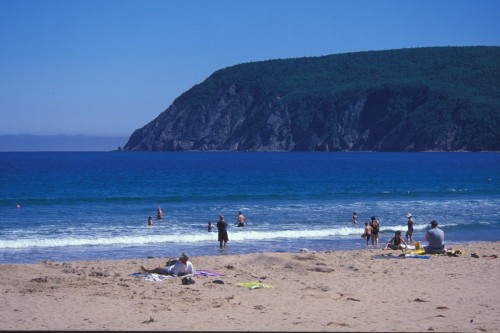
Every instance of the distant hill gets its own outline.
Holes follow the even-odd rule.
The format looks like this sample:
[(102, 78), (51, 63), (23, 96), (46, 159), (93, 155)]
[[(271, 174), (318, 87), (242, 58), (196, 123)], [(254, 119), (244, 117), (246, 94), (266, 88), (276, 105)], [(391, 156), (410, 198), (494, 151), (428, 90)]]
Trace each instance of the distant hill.
[(263, 61), (242, 64), (219, 70), (181, 95), (155, 119), (133, 133), (124, 147), (125, 151), (188, 151), (192, 150), (265, 151), (500, 151), (500, 47), (432, 47), (350, 53), (315, 57)]
[(0, 135), (0, 151), (86, 151), (107, 151), (116, 150), (127, 142), (127, 137), (106, 137), (75, 135), (47, 135), (49, 136), (37, 135), (22, 134), (18, 135)]

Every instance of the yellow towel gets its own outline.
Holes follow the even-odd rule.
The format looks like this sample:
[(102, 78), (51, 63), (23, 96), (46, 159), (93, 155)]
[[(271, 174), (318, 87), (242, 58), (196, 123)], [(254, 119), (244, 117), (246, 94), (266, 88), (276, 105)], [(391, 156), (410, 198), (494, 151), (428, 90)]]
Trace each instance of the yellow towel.
[(239, 282), (241, 283), (236, 283), (237, 286), (240, 286), (249, 288), (249, 289), (272, 288), (272, 286), (268, 284), (266, 284), (259, 282)]

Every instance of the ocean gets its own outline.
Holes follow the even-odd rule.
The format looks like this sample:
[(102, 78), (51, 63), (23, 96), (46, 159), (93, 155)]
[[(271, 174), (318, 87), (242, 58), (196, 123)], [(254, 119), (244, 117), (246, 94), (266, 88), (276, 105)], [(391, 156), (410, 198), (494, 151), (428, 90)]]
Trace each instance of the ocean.
[[(367, 247), (361, 236), (365, 222), (374, 214), (381, 223), (380, 248), (390, 239), (396, 230), (406, 231), (406, 214), (411, 213), (415, 220), (414, 239), (423, 242), (431, 220), (437, 220), (445, 233), (447, 244), (500, 240), (500, 153), (396, 153), (352, 152), (346, 153), (186, 152), (1, 152), (0, 157), (0, 263), (32, 263), (44, 260), (66, 261), (165, 257), (176, 258), (182, 251), (194, 256), (270, 252), (326, 251), (363, 249)], [(230, 224), (228, 249), (220, 250), (216, 232), (207, 232), (207, 222), (216, 223), (221, 214)], [(239, 210), (248, 218), (248, 225), (243, 228), (234, 227)], [(160, 221), (156, 219), (156, 209), (162, 207), (165, 216)], [(351, 222), (354, 210), (358, 215), (358, 225)], [(148, 216), (153, 216), (154, 226), (147, 226)]]

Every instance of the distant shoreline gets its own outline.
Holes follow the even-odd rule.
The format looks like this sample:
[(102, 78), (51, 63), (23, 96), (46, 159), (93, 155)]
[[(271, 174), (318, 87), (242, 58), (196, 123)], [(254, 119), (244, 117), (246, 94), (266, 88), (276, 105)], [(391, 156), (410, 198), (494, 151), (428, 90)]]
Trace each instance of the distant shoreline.
[(43, 135), (21, 134), (15, 134), (11, 135), (0, 135), (0, 152), (70, 152), (93, 151), (116, 151), (127, 143), (128, 137), (86, 136), (88, 135)]

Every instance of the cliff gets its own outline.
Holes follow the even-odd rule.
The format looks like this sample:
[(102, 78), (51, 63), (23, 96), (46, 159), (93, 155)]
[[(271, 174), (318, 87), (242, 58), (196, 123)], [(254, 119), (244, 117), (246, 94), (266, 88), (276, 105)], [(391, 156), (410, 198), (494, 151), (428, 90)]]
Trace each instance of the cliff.
[(214, 150), (237, 151), (489, 151), (500, 151), (500, 47), (435, 47), (363, 52), (293, 59), (282, 59), (242, 64), (218, 70), (204, 81), (182, 94), (158, 117), (133, 133), (124, 147), (124, 151), (207, 151)]

